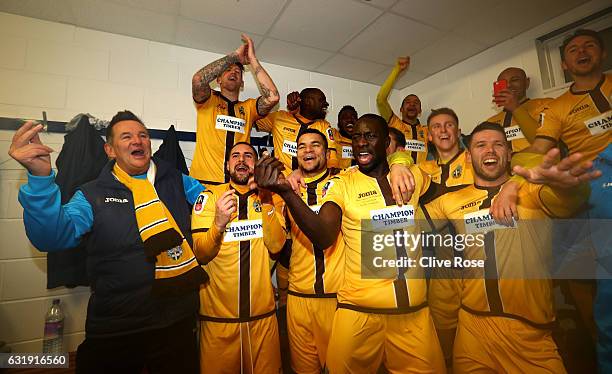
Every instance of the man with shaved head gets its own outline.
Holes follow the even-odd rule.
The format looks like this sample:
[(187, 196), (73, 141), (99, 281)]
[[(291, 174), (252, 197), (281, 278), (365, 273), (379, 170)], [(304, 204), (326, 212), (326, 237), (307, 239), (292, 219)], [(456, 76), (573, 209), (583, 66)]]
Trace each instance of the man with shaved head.
[(338, 164), (333, 132), (330, 123), (325, 118), (329, 104), (326, 100), (326, 95), (318, 88), (311, 87), (303, 89), (300, 93), (292, 92), (287, 97), (288, 108), (297, 107), (297, 110), (289, 111), (280, 110), (269, 114), (264, 118), (257, 120), (257, 130), (272, 133), (275, 156), (282, 162), (285, 167), (284, 171), (285, 175), (298, 168), (297, 153), (297, 139), (307, 128), (315, 129), (325, 134), (328, 142), (328, 166), (336, 168)]
[(526, 94), (527, 89), (529, 88), (530, 80), (523, 69), (516, 67), (510, 67), (503, 70), (498, 76), (497, 81), (505, 80), (507, 83), (507, 88), (493, 94), (493, 102), (503, 110), (486, 121), (499, 124), (503, 126), (508, 140), (511, 141), (513, 152), (518, 152), (528, 147), (533, 141), (538, 126), (540, 113), (545, 109), (547, 105), (552, 99), (548, 98), (536, 99), (529, 99)]

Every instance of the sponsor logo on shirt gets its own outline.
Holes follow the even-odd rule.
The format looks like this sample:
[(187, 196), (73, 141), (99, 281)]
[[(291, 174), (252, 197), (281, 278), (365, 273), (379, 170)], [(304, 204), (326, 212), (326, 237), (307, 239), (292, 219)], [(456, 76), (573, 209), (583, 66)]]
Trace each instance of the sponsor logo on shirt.
[(588, 104), (584, 104), (582, 105), (572, 109), (569, 113), (569, 115), (570, 115), (574, 114), (578, 112), (586, 109), (590, 107), (589, 106)]
[(263, 237), (263, 232), (262, 219), (256, 220), (242, 220), (230, 223), (230, 224), (225, 231), (224, 242), (228, 242), (243, 241), (250, 240)]
[(345, 159), (352, 159), (353, 157), (352, 146), (342, 146), (342, 158)]
[(515, 124), (515, 126), (508, 127), (504, 129), (506, 136), (507, 140), (510, 141), (516, 140), (525, 138), (519, 126)]
[(216, 124), (215, 128), (219, 130), (223, 130), (227, 131), (240, 133), (245, 134), (246, 121), (243, 119), (235, 117), (223, 115), (217, 115), (216, 120)]
[(106, 197), (105, 199), (105, 203), (109, 203), (113, 202), (118, 203), (127, 203), (129, 202), (128, 199), (123, 199), (111, 197)]
[[(501, 225), (496, 223), (489, 211), (489, 209), (484, 209), (476, 212), (470, 213), (464, 215), (464, 222), (466, 230), (466, 233), (470, 234), (479, 233), (485, 233), (494, 230), (502, 229), (506, 229), (511, 228), (503, 225)], [(513, 220), (513, 227), (515, 227), (515, 224)]]
[(602, 134), (612, 129), (612, 110), (610, 110), (605, 113), (585, 121), (585, 125), (592, 135)]
[(297, 144), (298, 143), (287, 140), (283, 140), (283, 145), (282, 152), (287, 154), (293, 157), (297, 157)]
[(407, 139), (406, 142), (405, 150), (408, 151), (424, 152), (426, 151), (426, 147), (424, 142), (419, 140), (409, 139)]
[(413, 205), (405, 205), (401, 207), (395, 206), (370, 211), (370, 217), (372, 221), (372, 229), (376, 231), (407, 228), (406, 227), (414, 225), (414, 217), (415, 211)]
[(362, 199), (368, 197), (373, 196), (377, 194), (377, 191), (373, 190), (372, 191), (362, 192), (364, 193), (359, 193), (357, 199)]

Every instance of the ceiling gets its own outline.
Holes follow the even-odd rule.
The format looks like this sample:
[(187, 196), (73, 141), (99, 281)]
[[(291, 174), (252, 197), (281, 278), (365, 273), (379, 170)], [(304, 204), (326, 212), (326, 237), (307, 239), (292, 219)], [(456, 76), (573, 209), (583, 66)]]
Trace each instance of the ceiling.
[(225, 54), (236, 49), (242, 32), (246, 32), (255, 39), (257, 57), (262, 61), (380, 85), (384, 80), (399, 55), (411, 55), (412, 61), (411, 68), (398, 81), (395, 88), (402, 89), (505, 40), (509, 39), (589, 0), (285, 0), (0, 0), (0, 11), (124, 35)]

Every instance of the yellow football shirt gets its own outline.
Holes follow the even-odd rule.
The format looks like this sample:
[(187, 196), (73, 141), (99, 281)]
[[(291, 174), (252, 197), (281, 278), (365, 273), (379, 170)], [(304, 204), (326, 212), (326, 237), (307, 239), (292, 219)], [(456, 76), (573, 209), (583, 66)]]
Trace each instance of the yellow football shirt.
[[(344, 276), (344, 242), (340, 234), (334, 245), (325, 249), (315, 248), (312, 243), (298, 227), (290, 213), (288, 213), (291, 227), (290, 231), (292, 243), (289, 267), (289, 293), (298, 296), (310, 295), (320, 297), (336, 297), (336, 293), (340, 287)], [(321, 206), (322, 189), (331, 177), (328, 169), (325, 172), (311, 178), (305, 178), (307, 188), (301, 188), (301, 198), (313, 211), (318, 212)]]
[(231, 147), (238, 142), (249, 142), (253, 123), (261, 117), (257, 112), (257, 99), (251, 99), (232, 102), (217, 91), (212, 91), (211, 96), (203, 103), (196, 103), (197, 117), (196, 146), (189, 175), (207, 184), (217, 184), (229, 182), (229, 175), (226, 170), (226, 160), (228, 160)]
[(297, 139), (301, 129), (311, 128), (320, 131), (327, 137), (329, 153), (327, 167), (337, 167), (336, 146), (334, 140), (334, 135), (330, 124), (325, 120), (319, 120), (311, 121), (297, 114), (292, 114), (286, 111), (281, 110), (269, 114), (265, 117), (257, 121), (257, 129), (260, 131), (271, 132), (273, 139), (274, 155), (282, 162), (285, 167), (284, 175), (288, 175), (297, 168)]
[[(525, 137), (520, 127), (528, 126), (529, 124), (520, 123), (519, 119), (510, 112), (502, 111), (486, 120), (490, 122), (496, 123), (504, 127), (507, 140), (511, 142), (513, 152), (519, 152), (531, 145)], [(536, 122), (541, 123), (541, 118), (540, 117), (542, 112), (547, 109), (547, 104), (551, 102), (554, 99), (546, 98), (540, 99), (527, 99), (521, 103), (517, 110), (525, 110), (527, 114)]]
[(415, 191), (409, 203), (399, 208), (393, 200), (388, 175), (378, 178), (373, 178), (364, 174), (357, 168), (350, 169), (345, 173), (330, 179), (325, 185), (322, 192), (324, 204), (329, 203), (336, 204), (342, 211), (341, 230), (345, 246), (344, 282), (337, 295), (340, 308), (346, 308), (365, 312), (382, 313), (407, 313), (426, 306), (426, 282), (421, 268), (406, 266), (384, 266), (382, 260), (396, 261), (406, 259), (416, 262), (421, 254), (421, 247), (411, 248), (401, 245), (390, 246), (381, 251), (376, 251), (374, 247), (375, 235), (392, 234), (397, 230), (415, 234), (419, 230), (414, 221), (415, 212), (418, 208), (418, 199), (429, 187), (429, 179), (414, 165), (410, 167), (415, 179)]
[(612, 135), (612, 111), (610, 105), (610, 98), (612, 94), (612, 75), (606, 73), (599, 84), (592, 91), (574, 92), (571, 86), (568, 91), (549, 103), (548, 109), (543, 112), (542, 123), (535, 136), (545, 138), (555, 142), (561, 140), (568, 146), (570, 153), (581, 152), (585, 160), (592, 160), (607, 147), (611, 140)]
[[(432, 230), (439, 230), (445, 225), (451, 225), (455, 233), (472, 236), (472, 241), (464, 243), (462, 259), (481, 262), (462, 269), (461, 307), (474, 314), (509, 317), (523, 321), (537, 327), (550, 328), (555, 318), (553, 303), (552, 282), (549, 278), (549, 265), (551, 261), (552, 247), (551, 217), (566, 217), (573, 213), (584, 200), (583, 196), (572, 191), (559, 192), (545, 186), (526, 183), (520, 188), (518, 211), (520, 218), (513, 228), (496, 224), (488, 211), (501, 186), (488, 188), (471, 185), (444, 195), (426, 204), (422, 211)], [(455, 295), (448, 294), (449, 300), (457, 300)]]
[(271, 280), (269, 246), (280, 250), (286, 238), (283, 202), (277, 195), (273, 195), (273, 204), (264, 204), (258, 194), (242, 186), (236, 186), (230, 183), (211, 187), (202, 193), (196, 201), (192, 215), (192, 227), (194, 250), (197, 254), (200, 242), (209, 230), (214, 230), (215, 205), (218, 198), (230, 188), (235, 188), (238, 201), (238, 213), (230, 222), (223, 233), (218, 254), (207, 264), (203, 266), (210, 276), (210, 282), (200, 289), (200, 315), (202, 319), (223, 322), (244, 322), (275, 313), (275, 302)]
[(406, 141), (406, 145), (405, 150), (410, 152), (413, 160), (417, 163), (425, 161), (427, 159), (428, 151), (428, 130), (426, 126), (419, 123), (412, 125), (401, 120), (397, 115), (393, 114), (388, 122), (389, 126), (397, 129), (405, 135)]

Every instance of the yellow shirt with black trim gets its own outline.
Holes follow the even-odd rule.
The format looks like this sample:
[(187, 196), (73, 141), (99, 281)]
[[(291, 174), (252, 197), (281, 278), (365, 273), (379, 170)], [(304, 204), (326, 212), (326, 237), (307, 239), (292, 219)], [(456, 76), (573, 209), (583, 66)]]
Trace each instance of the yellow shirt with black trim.
[[(519, 152), (531, 145), (520, 129), (531, 124), (521, 123), (521, 115), (527, 115), (532, 118), (535, 122), (540, 123), (541, 121), (541, 113), (547, 109), (547, 105), (554, 99), (548, 98), (542, 98), (540, 99), (525, 99), (514, 112), (502, 111), (491, 117), (486, 121), (489, 122), (496, 123), (504, 127), (507, 140), (511, 142), (513, 152)], [(534, 133), (537, 129), (532, 129)]]
[(458, 154), (449, 160), (445, 162), (439, 159), (437, 160), (428, 160), (418, 164), (419, 168), (431, 177), (432, 182), (448, 187), (469, 184), (473, 184), (473, 172), (471, 164), (467, 159), (465, 149), (460, 149)]
[[(551, 217), (569, 217), (585, 200), (585, 194), (578, 193), (574, 190), (558, 191), (546, 186), (525, 183), (519, 191), (517, 208), (520, 219), (513, 228), (496, 224), (489, 213), (489, 209), (501, 186), (488, 188), (472, 185), (447, 193), (424, 205), (422, 212), (431, 229), (439, 231), (449, 224), (456, 233), (473, 235), (472, 245), (463, 249), (462, 258), (466, 260), (482, 260), (482, 265), (462, 268), (461, 308), (478, 315), (501, 316), (517, 319), (539, 328), (550, 328), (555, 319), (552, 288), (549, 272), (552, 250)], [(457, 300), (453, 293), (445, 296), (449, 300)], [(436, 296), (444, 299), (444, 294)]]
[(211, 184), (225, 183), (229, 181), (229, 174), (227, 174), (225, 164), (232, 146), (239, 142), (249, 142), (253, 123), (261, 117), (257, 112), (257, 99), (248, 99), (244, 101), (231, 101), (215, 90), (204, 103), (195, 103), (197, 114), (196, 146), (190, 170), (190, 175), (204, 183)]
[(397, 129), (405, 135), (406, 141), (405, 150), (410, 152), (413, 160), (417, 163), (427, 160), (428, 150), (428, 130), (426, 125), (423, 125), (418, 122), (413, 125), (405, 122), (395, 114), (392, 115), (388, 122), (389, 126)]
[(344, 169), (348, 168), (353, 165), (354, 161), (352, 149), (352, 139), (343, 136), (338, 129), (332, 128), (334, 136), (334, 140), (336, 145), (336, 152), (338, 160), (338, 169)]
[(281, 110), (269, 114), (265, 117), (257, 121), (257, 130), (272, 133), (273, 139), (274, 155), (282, 162), (285, 167), (284, 174), (288, 175), (297, 168), (297, 145), (296, 141), (300, 132), (308, 128), (316, 129), (321, 132), (327, 137), (329, 153), (327, 167), (337, 167), (338, 163), (334, 138), (334, 134), (330, 125), (326, 120), (322, 119), (312, 121), (305, 118), (298, 114), (294, 114)]
[[(289, 293), (299, 296), (308, 295), (314, 297), (336, 297), (336, 294), (342, 283), (344, 274), (344, 243), (341, 234), (333, 245), (325, 249), (315, 248), (312, 243), (298, 227), (290, 213), (288, 213), (291, 228), (290, 229), (292, 243), (289, 270)], [(301, 188), (300, 194), (302, 199), (313, 211), (318, 212), (321, 206), (323, 188), (331, 177), (328, 169), (324, 172), (311, 178), (305, 178), (306, 188)]]
[(570, 153), (581, 152), (584, 160), (592, 160), (608, 146), (612, 137), (612, 111), (610, 105), (610, 100), (612, 93), (612, 75), (605, 74), (595, 88), (590, 91), (574, 92), (572, 88), (551, 102), (543, 113), (542, 123), (535, 137), (541, 137), (556, 142), (563, 141), (569, 149)]
[(344, 282), (337, 295), (339, 307), (374, 313), (408, 313), (426, 306), (426, 283), (421, 267), (377, 267), (376, 263), (380, 264), (380, 258), (387, 260), (399, 260), (409, 258), (416, 262), (422, 253), (420, 247), (412, 251), (403, 246), (389, 246), (378, 252), (373, 249), (374, 235), (385, 234), (394, 235), (397, 223), (405, 231), (411, 233), (420, 232), (413, 219), (418, 205), (418, 199), (429, 187), (430, 179), (413, 164), (410, 169), (415, 179), (415, 190), (409, 203), (400, 208), (395, 204), (388, 178), (388, 174), (380, 178), (369, 177), (356, 168), (350, 169), (346, 172), (329, 180), (323, 188), (322, 192), (324, 204), (331, 203), (336, 204), (342, 211), (341, 230), (345, 246), (345, 259)]
[[(210, 276), (210, 282), (200, 289), (200, 319), (224, 322), (244, 322), (273, 314), (275, 310), (275, 303), (270, 271), (270, 246), (280, 251), (286, 238), (283, 202), (278, 195), (273, 195), (273, 204), (264, 204), (256, 192), (242, 186), (231, 185), (236, 191), (238, 203), (237, 215), (229, 222), (223, 234), (218, 254), (207, 264), (203, 266)], [(229, 183), (211, 187), (202, 193), (196, 201), (192, 215), (192, 229), (194, 245), (194, 253), (198, 254), (200, 242), (209, 231), (217, 230), (214, 224), (216, 200), (231, 187)], [(273, 227), (273, 224), (281, 227)]]

